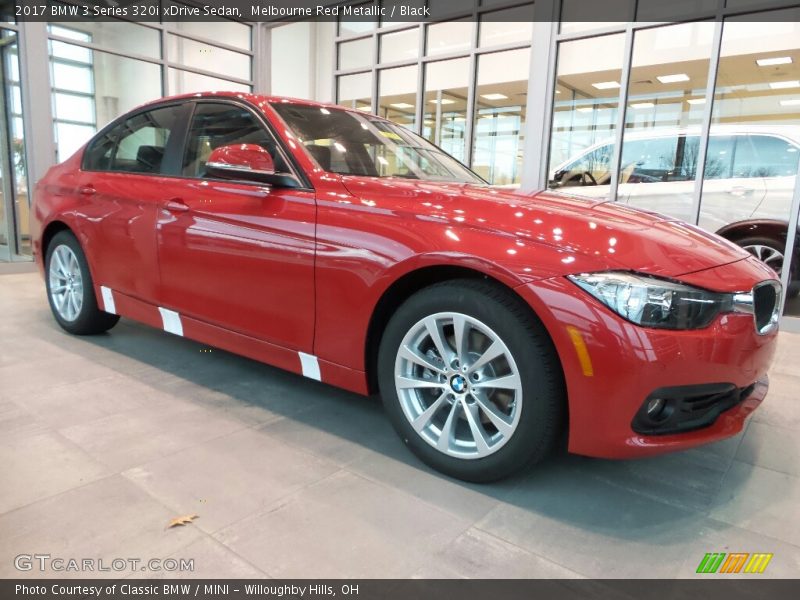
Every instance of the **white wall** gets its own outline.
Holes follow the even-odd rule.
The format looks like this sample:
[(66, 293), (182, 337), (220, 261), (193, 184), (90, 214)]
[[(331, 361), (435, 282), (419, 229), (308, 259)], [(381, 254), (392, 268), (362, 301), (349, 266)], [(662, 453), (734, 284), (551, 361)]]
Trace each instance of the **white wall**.
[(332, 101), (333, 75), (333, 43), (335, 24), (299, 22), (276, 27), (271, 30), (270, 93), (273, 95), (295, 97), (325, 102)]

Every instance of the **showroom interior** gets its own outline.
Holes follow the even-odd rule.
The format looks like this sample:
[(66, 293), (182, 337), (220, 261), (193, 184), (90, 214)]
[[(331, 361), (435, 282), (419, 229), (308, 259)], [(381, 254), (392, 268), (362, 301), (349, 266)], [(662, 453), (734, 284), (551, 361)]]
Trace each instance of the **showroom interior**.
[[(471, 167), (491, 184), (532, 190), (552, 186), (558, 168), (591, 162), (596, 185), (569, 183), (561, 191), (610, 197), (627, 204), (673, 216), (716, 232), (731, 224), (763, 219), (782, 223), (772, 245), (750, 243), (751, 248), (782, 274), (787, 288), (798, 269), (782, 269), (798, 251), (793, 237), (785, 234), (797, 228), (796, 160), (800, 135), (798, 9), (789, 2), (742, 3), (738, 1), (686, 3), (686, 22), (664, 22), (659, 2), (618, 0), (603, 5), (607, 15), (630, 16), (630, 22), (579, 21), (587, 6), (581, 0), (531, 3), (499, 0), (452, 3), (430, 1), (431, 22), (382, 23), (378, 20), (249, 24), (230, 21), (142, 23), (114, 21), (71, 23), (2, 22), (3, 81), (2, 194), (0, 209), (0, 260), (29, 260), (28, 185), (77, 149), (99, 128), (131, 108), (155, 97), (213, 89), (256, 92), (328, 101), (376, 113), (411, 128)], [(663, 179), (651, 186), (631, 177), (632, 156), (655, 155), (671, 164), (640, 164), (638, 170)], [(800, 303), (788, 293), (785, 316), (800, 316)], [(748, 234), (734, 228), (730, 235), (748, 238)], [(784, 319), (784, 327), (797, 328), (792, 319)], [(767, 164), (753, 163), (762, 152)]]
[[(586, 0), (412, 0), (431, 9), (430, 20), (402, 22), (360, 21), (238, 22), (233, 20), (140, 22), (112, 20), (66, 22), (0, 21), (0, 96), (0, 305), (10, 316), (0, 327), (7, 348), (0, 360), (0, 461), (7, 465), (5, 499), (0, 493), (0, 578), (19, 577), (10, 560), (17, 552), (40, 550), (114, 556), (124, 553), (196, 559), (196, 577), (264, 577), (691, 577), (703, 553), (721, 550), (776, 553), (770, 577), (796, 578), (800, 568), (797, 374), (795, 356), (800, 319), (800, 4), (795, 0), (700, 0), (673, 3), (667, 16), (660, 0), (605, 0), (601, 14), (586, 13)], [(493, 186), (531, 192), (548, 188), (669, 215), (744, 246), (778, 272), (785, 290), (779, 343), (769, 399), (740, 435), (707, 447), (643, 461), (602, 461), (561, 455), (529, 477), (485, 487), (460, 483), (420, 466), (394, 437), (376, 402), (205, 346), (125, 321), (112, 334), (95, 340), (65, 336), (51, 322), (41, 279), (34, 268), (29, 220), (32, 189), (50, 167), (68, 158), (105, 125), (138, 105), (160, 97), (217, 89), (328, 102), (379, 115), (415, 131), (462, 162)], [(198, 512), (197, 523), (167, 531), (162, 523), (176, 515)]]

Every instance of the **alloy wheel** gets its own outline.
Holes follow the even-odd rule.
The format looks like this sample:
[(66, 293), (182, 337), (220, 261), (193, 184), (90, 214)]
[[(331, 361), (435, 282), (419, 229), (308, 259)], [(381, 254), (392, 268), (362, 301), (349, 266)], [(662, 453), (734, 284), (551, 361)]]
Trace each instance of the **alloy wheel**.
[(507, 443), (517, 428), (522, 408), (522, 382), (518, 368), (508, 347), (496, 332), (475, 318), (457, 312), (442, 312), (425, 317), (412, 326), (400, 344), (395, 363), (395, 386), (403, 412), (415, 431), (429, 444), (447, 455), (462, 459), (478, 459), (491, 455)]
[(783, 253), (776, 249), (770, 246), (761, 244), (744, 245), (743, 248), (773, 269), (779, 276), (781, 275), (784, 259)]
[(75, 321), (80, 314), (83, 303), (83, 280), (79, 263), (75, 254), (69, 246), (62, 244), (55, 248), (51, 256), (49, 271), (49, 278), (50, 296), (54, 307), (60, 317), (68, 322)]

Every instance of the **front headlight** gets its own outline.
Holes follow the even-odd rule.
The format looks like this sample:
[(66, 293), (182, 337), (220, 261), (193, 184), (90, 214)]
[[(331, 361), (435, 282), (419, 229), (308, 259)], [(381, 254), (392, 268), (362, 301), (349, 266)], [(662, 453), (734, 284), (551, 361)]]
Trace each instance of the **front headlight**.
[(567, 276), (570, 280), (599, 300), (622, 317), (644, 327), (675, 329), (681, 330), (702, 328), (708, 326), (719, 313), (733, 309), (733, 299), (731, 294), (711, 292), (673, 281), (627, 272), (605, 272)]

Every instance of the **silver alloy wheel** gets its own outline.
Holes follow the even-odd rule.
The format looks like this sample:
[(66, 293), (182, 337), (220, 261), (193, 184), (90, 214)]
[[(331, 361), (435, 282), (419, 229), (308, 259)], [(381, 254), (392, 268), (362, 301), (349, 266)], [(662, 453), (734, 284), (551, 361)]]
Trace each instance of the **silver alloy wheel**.
[(81, 270), (76, 255), (69, 246), (62, 244), (55, 248), (51, 256), (49, 271), (49, 277), (50, 295), (53, 305), (61, 318), (66, 321), (71, 322), (77, 318), (81, 311), (83, 299), (83, 284)]
[(432, 314), (418, 322), (407, 332), (399, 347), (395, 363), (395, 386), (402, 410), (416, 432), (429, 444), (445, 454), (462, 459), (478, 459), (491, 455), (507, 443), (517, 429), (522, 409), (522, 384), (519, 371), (510, 350), (496, 332), (480, 321), (467, 315), (451, 312)]
[(770, 267), (780, 276), (784, 260), (784, 254), (770, 246), (759, 244), (753, 244), (742, 247)]

